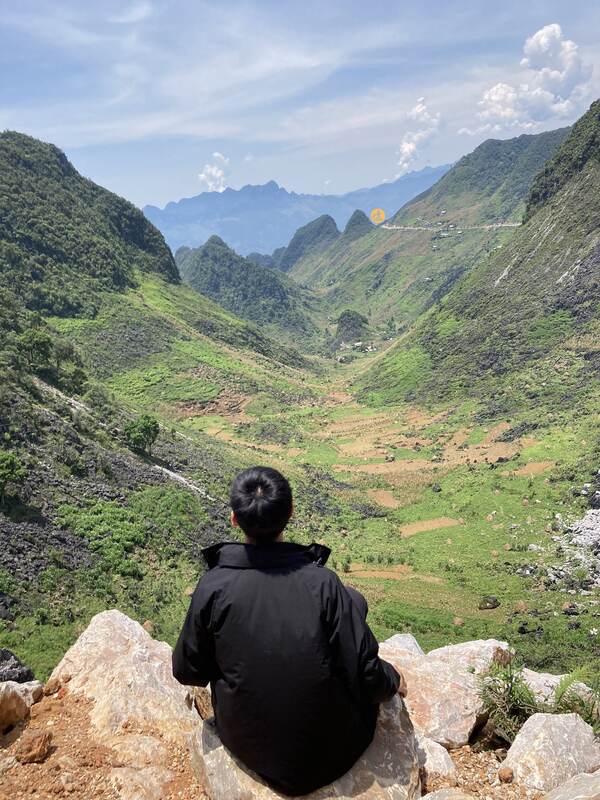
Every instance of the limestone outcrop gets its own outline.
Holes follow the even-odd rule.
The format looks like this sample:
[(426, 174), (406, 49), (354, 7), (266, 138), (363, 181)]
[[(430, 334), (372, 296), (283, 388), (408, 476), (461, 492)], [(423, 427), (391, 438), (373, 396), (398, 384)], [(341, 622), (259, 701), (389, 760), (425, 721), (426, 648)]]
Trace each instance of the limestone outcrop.
[(581, 773), (590, 773), (600, 769), (600, 745), (596, 739), (592, 728), (577, 714), (538, 714), (529, 717), (518, 734), (508, 752), (504, 765), (512, 770), (515, 781), (531, 789), (548, 792)]

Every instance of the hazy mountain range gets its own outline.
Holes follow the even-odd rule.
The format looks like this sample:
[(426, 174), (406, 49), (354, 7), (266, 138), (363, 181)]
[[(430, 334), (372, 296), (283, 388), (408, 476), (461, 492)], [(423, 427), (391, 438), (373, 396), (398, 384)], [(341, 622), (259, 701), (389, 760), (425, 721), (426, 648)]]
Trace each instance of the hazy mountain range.
[(228, 188), (221, 192), (204, 192), (196, 196), (169, 203), (163, 209), (147, 205), (142, 212), (163, 234), (173, 251), (182, 246), (197, 247), (214, 235), (218, 235), (239, 254), (246, 255), (252, 252), (270, 253), (277, 248), (287, 245), (298, 228), (324, 214), (331, 215), (340, 229), (344, 227), (356, 209), (369, 213), (373, 207), (382, 207), (390, 217), (403, 205), (437, 182), (449, 169), (451, 165), (443, 165), (409, 173), (392, 182), (339, 195), (315, 195), (290, 192), (273, 181), (260, 185), (247, 185), (238, 190)]

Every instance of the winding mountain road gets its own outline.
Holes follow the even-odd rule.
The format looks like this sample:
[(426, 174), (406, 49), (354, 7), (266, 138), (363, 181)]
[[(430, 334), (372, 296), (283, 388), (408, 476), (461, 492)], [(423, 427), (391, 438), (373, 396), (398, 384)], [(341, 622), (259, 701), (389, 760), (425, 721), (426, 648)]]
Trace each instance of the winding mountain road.
[[(499, 223), (494, 223), (483, 225), (471, 225), (459, 226), (454, 223), (453, 231), (476, 230), (489, 230), (501, 228), (513, 228), (520, 227), (522, 223), (518, 222), (503, 222)], [(416, 230), (434, 232), (439, 232), (441, 229), (448, 233), (448, 228), (443, 228), (439, 226), (402, 226), (383, 223), (378, 227), (390, 230), (398, 230), (411, 231)]]

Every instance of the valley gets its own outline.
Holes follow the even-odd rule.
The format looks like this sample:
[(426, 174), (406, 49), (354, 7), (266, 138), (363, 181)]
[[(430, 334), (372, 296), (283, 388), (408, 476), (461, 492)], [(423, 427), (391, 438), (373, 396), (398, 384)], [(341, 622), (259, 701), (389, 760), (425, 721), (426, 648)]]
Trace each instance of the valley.
[[(289, 476), (295, 491), (295, 513), (287, 535), (296, 542), (322, 541), (333, 550), (329, 564), (369, 599), (371, 626), (381, 640), (400, 630), (414, 633), (426, 649), (479, 638), (506, 639), (529, 667), (559, 672), (598, 662), (600, 620), (598, 559), (573, 556), (569, 528), (598, 497), (600, 391), (597, 376), (597, 197), (598, 163), (593, 147), (577, 144), (599, 128), (597, 103), (575, 128), (482, 145), (378, 229), (357, 211), (341, 233), (331, 218), (320, 217), (298, 230), (276, 263), (240, 257), (216, 235), (198, 249), (182, 248), (175, 260), (156, 229), (131, 205), (80, 177), (57, 149), (16, 133), (0, 135), (0, 160), (6, 179), (0, 222), (1, 291), (0, 350), (4, 381), (0, 401), (4, 480), (0, 523), (0, 641), (45, 677), (94, 613), (115, 606), (173, 643), (202, 567), (201, 548), (235, 535), (228, 524), (227, 498), (230, 481), (241, 467), (268, 462)], [(529, 195), (529, 186), (545, 163), (544, 182)]]

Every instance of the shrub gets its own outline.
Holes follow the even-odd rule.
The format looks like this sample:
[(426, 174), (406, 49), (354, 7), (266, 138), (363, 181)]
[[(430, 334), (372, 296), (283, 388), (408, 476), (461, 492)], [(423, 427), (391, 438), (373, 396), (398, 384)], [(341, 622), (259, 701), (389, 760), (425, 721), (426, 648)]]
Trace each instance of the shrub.
[(152, 446), (156, 440), (160, 431), (160, 427), (157, 419), (148, 414), (144, 414), (139, 417), (127, 423), (124, 427), (124, 432), (127, 443), (131, 449), (149, 453), (150, 454)]
[(27, 477), (27, 469), (15, 453), (0, 449), (0, 506), (4, 503), (6, 496), (6, 492), (8, 485), (15, 485), (20, 483)]

